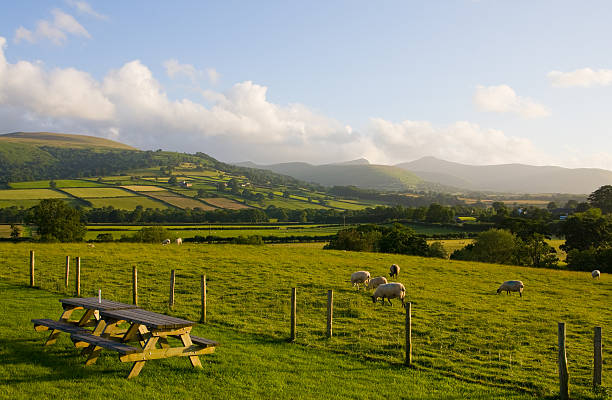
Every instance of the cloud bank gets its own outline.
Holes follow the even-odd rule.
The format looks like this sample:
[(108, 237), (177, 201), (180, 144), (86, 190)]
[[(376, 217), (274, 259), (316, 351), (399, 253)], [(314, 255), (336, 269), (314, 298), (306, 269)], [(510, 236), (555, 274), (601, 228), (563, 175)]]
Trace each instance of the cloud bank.
[(496, 86), (477, 86), (473, 100), (478, 109), (482, 111), (502, 113), (509, 113), (521, 116), (527, 118), (532, 118), (545, 117), (550, 115), (550, 111), (544, 106), (531, 99), (518, 96), (514, 90), (509, 85), (500, 85)]
[(612, 84), (612, 70), (604, 69), (594, 70), (590, 68), (584, 68), (568, 72), (552, 71), (547, 74), (552, 86), (561, 88), (578, 87), (607, 86)]
[[(300, 103), (276, 104), (267, 99), (268, 88), (250, 81), (240, 82), (223, 91), (202, 91), (202, 103), (192, 99), (170, 99), (150, 69), (140, 61), (134, 60), (108, 72), (102, 79), (97, 80), (88, 73), (71, 68), (48, 68), (41, 62), (20, 61), (10, 64), (5, 57), (6, 40), (0, 36), (0, 132), (44, 130), (88, 134), (117, 140), (144, 149), (163, 149), (192, 152), (201, 151), (226, 161), (251, 160), (262, 163), (301, 161), (328, 163), (364, 157), (373, 162), (389, 164), (408, 161), (427, 155), (431, 155), (453, 161), (475, 164), (521, 162), (541, 165), (553, 162), (550, 157), (538, 151), (528, 139), (509, 136), (498, 130), (484, 128), (475, 123), (460, 121), (443, 126), (437, 126), (428, 121), (391, 121), (373, 117), (363, 129), (358, 129), (314, 111)], [(166, 64), (166, 72), (171, 76), (190, 76), (197, 68), (170, 59)], [(486, 99), (494, 96), (498, 89), (483, 88)], [(600, 157), (612, 167), (612, 161)], [(512, 90), (509, 99), (517, 98)]]
[(52, 10), (53, 20), (39, 20), (34, 31), (21, 26), (16, 30), (14, 38), (14, 43), (19, 43), (23, 41), (34, 43), (44, 40), (48, 40), (55, 45), (62, 45), (67, 39), (68, 35), (73, 35), (88, 38), (92, 38), (89, 33), (74, 17), (58, 9)]

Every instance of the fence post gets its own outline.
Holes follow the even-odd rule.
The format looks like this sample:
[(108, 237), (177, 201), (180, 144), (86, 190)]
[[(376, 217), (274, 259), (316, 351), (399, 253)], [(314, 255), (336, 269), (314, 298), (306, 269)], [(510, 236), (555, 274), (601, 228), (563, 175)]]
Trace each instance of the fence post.
[(207, 288), (206, 283), (206, 275), (201, 275), (201, 317), (200, 322), (206, 323), (206, 292)]
[(65, 275), (65, 288), (67, 289), (69, 285), (69, 280), (70, 262), (70, 256), (66, 256), (66, 260)]
[(33, 250), (30, 250), (30, 285), (32, 288), (35, 284), (35, 254)]
[(133, 281), (133, 303), (134, 305), (138, 305), (138, 280), (137, 267), (133, 265), (133, 275), (132, 273)]
[(81, 275), (80, 277), (81, 271), (81, 266), (80, 257), (76, 257), (76, 276), (75, 280), (76, 294), (77, 297), (80, 297), (80, 293)]
[(330, 338), (332, 337), (333, 311), (333, 290), (328, 290), (327, 297), (327, 337)]
[(291, 327), (290, 340), (295, 342), (296, 338), (296, 288), (292, 288), (291, 305)]
[(170, 283), (169, 303), (169, 306), (172, 307), (174, 306), (174, 298), (175, 278), (175, 270), (171, 270)]
[(593, 383), (593, 387), (602, 386), (602, 369), (603, 365), (602, 348), (602, 327), (594, 327), (594, 362)]
[(560, 396), (560, 400), (569, 400), (569, 378), (567, 362), (566, 351), (566, 332), (565, 323), (559, 321), (558, 326), (558, 362), (559, 374)]
[(411, 302), (407, 302), (405, 307), (406, 307), (405, 327), (406, 343), (406, 352), (405, 365), (410, 366), (412, 365), (412, 340), (411, 330), (412, 326), (411, 309)]

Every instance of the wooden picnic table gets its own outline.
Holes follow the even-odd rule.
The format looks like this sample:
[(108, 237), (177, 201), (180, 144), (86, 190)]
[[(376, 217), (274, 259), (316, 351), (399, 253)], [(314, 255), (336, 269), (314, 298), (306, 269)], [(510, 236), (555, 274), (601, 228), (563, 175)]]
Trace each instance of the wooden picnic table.
[[(32, 319), (36, 331), (44, 331), (51, 330), (51, 333), (45, 343), (46, 346), (56, 343), (58, 335), (63, 332), (71, 334), (74, 333), (91, 333), (86, 327), (93, 327), (100, 318), (98, 313), (103, 310), (113, 310), (137, 308), (138, 306), (119, 302), (103, 299), (100, 302), (98, 297), (90, 297), (88, 298), (73, 298), (61, 299), (63, 310), (59, 320), (45, 319)], [(75, 310), (85, 309), (87, 311), (78, 319), (70, 319)]]
[[(137, 308), (132, 309), (99, 310), (100, 319), (92, 332), (75, 332), (70, 336), (76, 345), (87, 344), (88, 358), (85, 365), (90, 365), (95, 363), (103, 349), (117, 351), (121, 362), (134, 362), (127, 378), (132, 378), (138, 376), (146, 361), (172, 357), (188, 357), (193, 367), (203, 368), (198, 356), (213, 353), (218, 343), (212, 340), (190, 335), (194, 322)], [(125, 329), (119, 328), (123, 324), (129, 324), (129, 328)], [(138, 347), (130, 346), (129, 342), (136, 342)], [(181, 345), (175, 345), (180, 341)]]

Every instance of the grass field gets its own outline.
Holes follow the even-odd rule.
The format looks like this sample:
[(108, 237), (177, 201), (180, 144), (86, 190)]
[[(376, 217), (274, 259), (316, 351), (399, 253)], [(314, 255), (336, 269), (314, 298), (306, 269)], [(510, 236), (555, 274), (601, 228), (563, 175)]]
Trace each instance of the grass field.
[(144, 185), (129, 185), (125, 186), (121, 186), (122, 188), (138, 192), (145, 192), (160, 191), (164, 191), (167, 189), (158, 186)]
[(170, 192), (166, 191), (163, 192), (159, 191), (153, 192), (143, 192), (143, 194), (155, 198), (173, 205), (182, 209), (190, 208), (192, 209), (199, 208), (203, 210), (215, 210), (216, 208), (210, 206), (197, 200), (191, 198), (180, 196)]
[(233, 200), (219, 197), (220, 198), (203, 198), (202, 200), (207, 203), (219, 208), (234, 209), (241, 209), (250, 208), (242, 204), (237, 202)]
[(92, 205), (92, 207), (98, 208), (112, 206), (118, 209), (122, 209), (132, 211), (139, 205), (146, 209), (148, 208), (157, 209), (155, 208), (164, 209), (169, 207), (165, 204), (160, 202), (146, 197), (133, 195), (135, 196), (104, 198), (86, 198), (85, 200), (89, 201)]
[(63, 193), (54, 190), (48, 189), (10, 189), (8, 190), (0, 190), (0, 200), (20, 200), (39, 199), (62, 198), (67, 198), (68, 196)]
[(137, 196), (137, 195), (129, 191), (118, 188), (111, 188), (105, 187), (103, 188), (70, 188), (64, 189), (64, 191), (76, 197), (83, 198), (105, 198), (118, 197)]
[[(94, 181), (88, 180), (84, 180), (73, 179), (69, 180), (55, 180), (56, 186), (59, 188), (82, 187), (99, 187), (104, 185)], [(49, 188), (49, 180), (43, 180), (39, 181), (19, 182), (14, 182), (10, 183), (10, 187), (16, 189)]]
[[(81, 380), (102, 380), (115, 390), (140, 390), (181, 381), (181, 387), (197, 385), (200, 395), (229, 397), (234, 385), (246, 388), (251, 397), (268, 397), (277, 389), (280, 398), (373, 398), (387, 398), (394, 393), (401, 398), (552, 398), (557, 390), (556, 349), (557, 322), (566, 321), (572, 399), (605, 399), (609, 386), (596, 395), (590, 390), (593, 326), (602, 326), (607, 333), (612, 325), (612, 310), (609, 305), (612, 281), (606, 274), (600, 281), (592, 280), (589, 273), (546, 270), (381, 254), (318, 250), (312, 247), (209, 245), (163, 246), (159, 245), (99, 244), (90, 249), (84, 244), (0, 244), (0, 277), (8, 293), (2, 303), (3, 317), (1, 351), (0, 366), (11, 385), (2, 387), (7, 396), (23, 396), (51, 387), (73, 387)], [(148, 364), (136, 382), (123, 381), (128, 366), (118, 363), (116, 356), (108, 355), (101, 364), (84, 370), (77, 368), (82, 361), (66, 340), (57, 347), (40, 353), (41, 336), (28, 328), (28, 318), (58, 316), (60, 309), (56, 299), (64, 295), (63, 262), (66, 254), (82, 258), (82, 291), (87, 297), (101, 291), (109, 300), (130, 301), (131, 265), (138, 265), (141, 305), (154, 311), (167, 312), (167, 283), (170, 269), (177, 269), (176, 304), (172, 314), (196, 321), (199, 316), (199, 274), (208, 275), (208, 323), (195, 331), (223, 343), (216, 356), (209, 357), (204, 372), (192, 371), (182, 359)], [(396, 300), (393, 306), (373, 304), (367, 293), (355, 291), (347, 281), (351, 272), (367, 268), (374, 276), (386, 274), (391, 263), (398, 263), (402, 268), (399, 280), (405, 284), (413, 309), (414, 370), (402, 368), (404, 344), (404, 313)], [(298, 336), (294, 346), (287, 343), (290, 287), (298, 287)], [(28, 249), (36, 249), (38, 282), (49, 294), (20, 287), (28, 281)], [(494, 295), (500, 281), (520, 278), (525, 284), (525, 296)], [(324, 338), (327, 289), (334, 289), (334, 338)], [(278, 389), (275, 376), (293, 376), (293, 385), (307, 385), (308, 390)], [(251, 374), (264, 374), (269, 390)], [(604, 364), (604, 377), (611, 375), (612, 365)], [(343, 360), (348, 366), (340, 369), (333, 360)], [(604, 347), (604, 360), (612, 355), (609, 347)], [(345, 389), (359, 381), (359, 391)], [(312, 363), (321, 368), (310, 377)], [(283, 362), (267, 362), (283, 354)], [(209, 386), (213, 375), (217, 384)]]

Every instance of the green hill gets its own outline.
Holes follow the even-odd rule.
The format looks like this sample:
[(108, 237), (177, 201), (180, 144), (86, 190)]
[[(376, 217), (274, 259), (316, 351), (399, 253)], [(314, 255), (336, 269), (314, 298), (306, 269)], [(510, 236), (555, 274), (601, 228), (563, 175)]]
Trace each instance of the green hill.
[(106, 149), (131, 150), (137, 150), (136, 148), (114, 141), (107, 139), (83, 135), (54, 133), (46, 132), (17, 132), (0, 135), (0, 144), (7, 143), (27, 144), (37, 146), (43, 146), (69, 148)]

